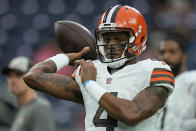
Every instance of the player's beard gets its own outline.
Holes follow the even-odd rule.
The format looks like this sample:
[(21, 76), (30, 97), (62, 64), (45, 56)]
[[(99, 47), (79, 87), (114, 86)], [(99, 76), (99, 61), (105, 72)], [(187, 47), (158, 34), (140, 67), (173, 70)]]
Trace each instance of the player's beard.
[(181, 69), (182, 63), (182, 61), (177, 62), (179, 63), (173, 64), (169, 62), (165, 62), (168, 64), (169, 64), (172, 71), (175, 77), (179, 74)]

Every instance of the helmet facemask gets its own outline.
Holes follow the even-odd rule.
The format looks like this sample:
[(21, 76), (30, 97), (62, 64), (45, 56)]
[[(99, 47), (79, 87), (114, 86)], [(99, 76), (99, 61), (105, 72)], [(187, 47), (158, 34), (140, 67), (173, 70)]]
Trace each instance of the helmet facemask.
[[(135, 57), (134, 53), (130, 52), (129, 49), (130, 48), (134, 47), (134, 44), (135, 36), (131, 31), (130, 29), (126, 29), (120, 28), (119, 29), (115, 28), (115, 30), (112, 28), (102, 28), (102, 30), (96, 30), (97, 45), (97, 49), (100, 61), (107, 64), (110, 68), (118, 68), (124, 65), (126, 61)], [(123, 43), (116, 41), (115, 44), (113, 44), (107, 43), (107, 37), (105, 38), (104, 36), (108, 36), (106, 35), (110, 33), (111, 35), (115, 34), (119, 34), (117, 38), (118, 40), (118, 37), (123, 40), (124, 39)], [(124, 37), (126, 36), (127, 38)], [(121, 36), (122, 34), (122, 38)], [(126, 39), (128, 40), (125, 40)]]

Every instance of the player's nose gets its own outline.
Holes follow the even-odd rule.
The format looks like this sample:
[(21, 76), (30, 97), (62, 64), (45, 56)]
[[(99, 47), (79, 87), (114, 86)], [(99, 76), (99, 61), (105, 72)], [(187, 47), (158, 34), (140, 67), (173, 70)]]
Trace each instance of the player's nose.
[(165, 52), (162, 56), (164, 61), (165, 60), (169, 60), (171, 56), (170, 55), (170, 54), (166, 52), (166, 54)]
[(112, 38), (109, 44), (110, 45), (109, 48), (111, 50), (117, 50), (118, 48), (117, 44), (120, 44), (118, 43), (117, 42), (117, 41), (113, 39)]
[(110, 40), (109, 45), (113, 45), (118, 44), (115, 39), (110, 38), (112, 39)]
[(169, 55), (164, 55), (162, 59), (162, 61), (163, 61), (170, 65), (172, 63), (172, 59), (170, 58), (173, 58)]

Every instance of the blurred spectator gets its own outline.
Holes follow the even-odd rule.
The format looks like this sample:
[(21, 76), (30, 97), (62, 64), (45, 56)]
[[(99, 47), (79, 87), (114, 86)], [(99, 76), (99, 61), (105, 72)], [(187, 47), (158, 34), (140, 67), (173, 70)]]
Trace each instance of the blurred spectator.
[(53, 117), (53, 113), (50, 105), (47, 101), (37, 96), (36, 92), (30, 88), (24, 83), (23, 78), (23, 74), (27, 72), (31, 66), (31, 61), (26, 57), (25, 57), (19, 56), (21, 57), (16, 57), (12, 59), (8, 66), (6, 67), (2, 70), (2, 74), (7, 75), (8, 81), (8, 87), (12, 93), (16, 96), (19, 107), (20, 107), (17, 115), (12, 126), (11, 131), (55, 131), (55, 126)]
[(10, 92), (6, 86), (6, 85), (3, 84), (1, 80), (0, 82), (0, 111), (1, 109), (0, 114), (0, 131), (7, 131), (9, 130), (11, 125), (12, 125), (14, 119), (17, 111), (16, 100), (15, 98)]

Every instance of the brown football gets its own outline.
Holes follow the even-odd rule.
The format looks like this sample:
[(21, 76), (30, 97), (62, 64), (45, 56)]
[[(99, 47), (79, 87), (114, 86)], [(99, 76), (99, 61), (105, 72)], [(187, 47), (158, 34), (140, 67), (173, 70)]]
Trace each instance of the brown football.
[(95, 40), (92, 35), (87, 28), (86, 28), (80, 24), (77, 23), (72, 21), (58, 21), (56, 22), (55, 23), (54, 29), (55, 33), (55, 37), (57, 41), (58, 45), (60, 48), (64, 53), (68, 53), (79, 52), (83, 47), (88, 46), (89, 46), (91, 50), (85, 55), (82, 58), (86, 60), (94, 60), (97, 58), (96, 49), (96, 44)]

